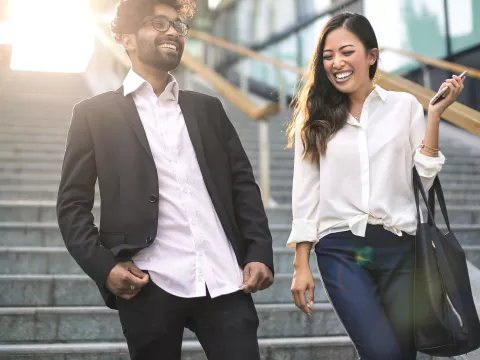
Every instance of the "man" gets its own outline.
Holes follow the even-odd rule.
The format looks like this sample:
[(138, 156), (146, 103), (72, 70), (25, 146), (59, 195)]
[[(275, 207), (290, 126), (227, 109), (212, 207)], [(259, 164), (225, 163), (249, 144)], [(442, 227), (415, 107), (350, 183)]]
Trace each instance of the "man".
[[(234, 129), (218, 99), (197, 93), (179, 90), (176, 80), (168, 73), (180, 63), (188, 27), (183, 21), (193, 15), (195, 3), (185, 0), (123, 0), (118, 5), (112, 29), (117, 41), (123, 45), (131, 60), (132, 68), (120, 89), (88, 99), (75, 106), (67, 141), (57, 204), (58, 221), (68, 250), (87, 274), (95, 281), (107, 305), (117, 308), (132, 360), (180, 360), (182, 337), (185, 326), (195, 332), (209, 360), (254, 360), (260, 358), (257, 338), (258, 318), (250, 293), (267, 288), (273, 281), (273, 257), (271, 236), (259, 189), (254, 180), (251, 166)], [(94, 202), (94, 188), (97, 177), (101, 196), (100, 229), (96, 228), (91, 210)]]

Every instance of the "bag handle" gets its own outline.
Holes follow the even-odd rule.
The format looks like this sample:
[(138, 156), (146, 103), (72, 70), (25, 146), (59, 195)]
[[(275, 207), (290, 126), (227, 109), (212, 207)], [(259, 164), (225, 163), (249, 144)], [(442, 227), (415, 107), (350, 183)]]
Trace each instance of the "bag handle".
[(415, 167), (413, 169), (413, 175), (414, 191), (416, 196), (417, 214), (417, 220), (420, 224), (420, 220), (419, 213), (420, 215), (419, 205), (417, 200), (418, 196), (418, 190), (421, 193), (427, 208), (428, 212), (428, 224), (436, 226), (435, 220), (435, 193), (437, 196), (438, 200), (445, 223), (449, 232), (451, 231), (450, 224), (442, 187), (438, 176), (435, 177), (434, 182), (429, 192), (428, 201), (425, 192), (421, 179)]
[[(436, 176), (436, 177), (432, 186), (432, 187), (429, 192), (429, 205), (434, 204), (435, 200), (435, 193), (437, 196), (438, 202), (440, 206), (442, 214), (444, 218), (447, 228), (449, 232), (451, 231), (449, 219), (443, 192), (441, 184), (438, 176)], [(434, 211), (432, 215), (435, 215)]]

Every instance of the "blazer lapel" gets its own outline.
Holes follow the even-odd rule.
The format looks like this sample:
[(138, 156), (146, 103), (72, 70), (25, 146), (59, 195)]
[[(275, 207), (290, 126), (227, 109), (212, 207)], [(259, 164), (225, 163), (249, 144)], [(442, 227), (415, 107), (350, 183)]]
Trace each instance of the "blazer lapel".
[(123, 86), (114, 92), (118, 95), (115, 98), (115, 99), (120, 108), (122, 114), (124, 118), (131, 127), (136, 135), (141, 144), (147, 153), (147, 154), (153, 161), (153, 158), (146, 134), (144, 128), (137, 110), (133, 99), (131, 95), (124, 96), (123, 91)]
[[(179, 104), (183, 114), (189, 136), (191, 140), (206, 187), (219, 218), (228, 237), (234, 248), (236, 247), (235, 234), (231, 232), (233, 228), (230, 222), (231, 221), (235, 222), (235, 220), (230, 218), (224, 204), (223, 200), (221, 199), (210, 171), (206, 158), (202, 141), (202, 133), (200, 129), (199, 120), (195, 111), (199, 109), (194, 106), (194, 101), (190, 98), (189, 94), (182, 91), (179, 92)], [(204, 131), (204, 136), (208, 136), (206, 134)]]
[(196, 114), (193, 99), (189, 98), (189, 94), (183, 91), (179, 91), (179, 104), (182, 111), (189, 136), (191, 140), (204, 181), (211, 198), (213, 200), (217, 197), (217, 193), (206, 158), (202, 140), (202, 133), (200, 129), (199, 120)]

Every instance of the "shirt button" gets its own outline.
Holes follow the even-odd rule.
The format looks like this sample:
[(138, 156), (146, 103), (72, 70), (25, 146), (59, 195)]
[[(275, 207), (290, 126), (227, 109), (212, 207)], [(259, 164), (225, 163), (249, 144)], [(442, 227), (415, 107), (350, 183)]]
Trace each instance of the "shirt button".
[(147, 243), (152, 243), (154, 239), (152, 236), (148, 236), (146, 239), (146, 243), (149, 244)]
[(150, 203), (156, 203), (157, 201), (158, 200), (156, 196), (152, 194), (153, 195), (150, 195), (149, 199)]

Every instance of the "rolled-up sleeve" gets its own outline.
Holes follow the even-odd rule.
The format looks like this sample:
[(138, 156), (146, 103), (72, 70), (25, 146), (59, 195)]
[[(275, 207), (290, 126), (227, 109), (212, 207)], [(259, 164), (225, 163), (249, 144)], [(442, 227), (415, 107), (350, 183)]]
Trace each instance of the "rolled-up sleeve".
[(423, 186), (426, 191), (430, 189), (436, 176), (441, 170), (445, 162), (445, 157), (440, 151), (437, 157), (431, 157), (420, 153), (420, 147), (426, 131), (426, 121), (422, 105), (415, 99), (413, 99), (412, 108), (412, 122), (410, 128), (410, 143), (413, 156), (413, 162), (421, 178)]
[(292, 195), (292, 212), (293, 216), (292, 229), (291, 233), (287, 242), (287, 247), (295, 247), (297, 243), (304, 242), (309, 242), (318, 243), (318, 211), (320, 184), (320, 172), (319, 163), (313, 163), (309, 160), (303, 157), (304, 147), (301, 138), (301, 127), (302, 121), (299, 116), (296, 121), (295, 142), (294, 169)]

